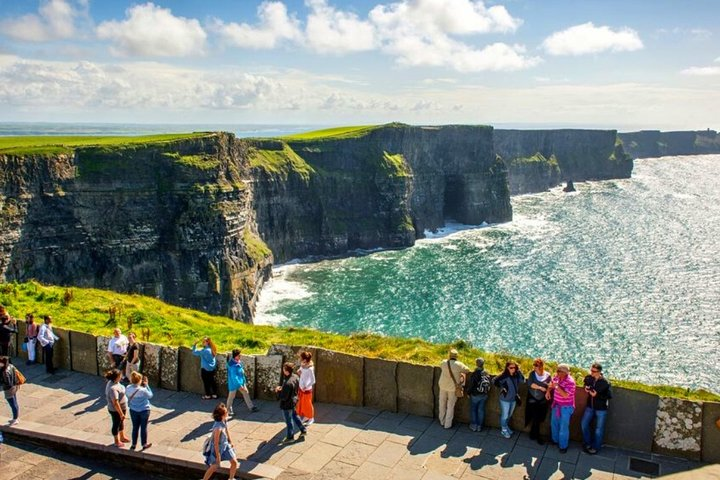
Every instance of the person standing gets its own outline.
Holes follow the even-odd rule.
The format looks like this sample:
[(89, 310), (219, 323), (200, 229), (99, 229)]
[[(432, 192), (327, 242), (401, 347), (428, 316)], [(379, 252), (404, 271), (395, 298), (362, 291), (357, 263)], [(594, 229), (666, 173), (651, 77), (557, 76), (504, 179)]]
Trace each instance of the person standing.
[(142, 450), (146, 450), (152, 446), (148, 441), (148, 437), (147, 430), (151, 407), (150, 400), (153, 396), (153, 392), (148, 385), (148, 378), (133, 370), (130, 376), (130, 380), (131, 384), (126, 388), (126, 394), (133, 428), (131, 434), (132, 440), (130, 450), (135, 450), (137, 444), (139, 432), (142, 448)]
[(0, 356), (10, 356), (10, 346), (13, 334), (17, 333), (17, 321), (8, 314), (4, 306), (0, 305)]
[(130, 380), (132, 372), (139, 372), (140, 368), (140, 352), (139, 345), (136, 341), (136, 333), (130, 332), (127, 337), (128, 341), (128, 347), (124, 358), (125, 366), (125, 377)]
[(17, 399), (17, 393), (21, 384), (20, 384), (16, 368), (10, 363), (9, 357), (5, 356), (0, 356), (0, 380), (5, 398), (11, 408), (12, 418), (7, 425), (12, 426), (16, 425), (19, 421), (19, 407)]
[(526, 382), (528, 387), (526, 402), (525, 419), (525, 426), (531, 425), (530, 434), (530, 439), (535, 440), (541, 445), (544, 445), (544, 440), (539, 436), (540, 425), (545, 419), (547, 415), (548, 405), (548, 401), (545, 396), (548, 389), (551, 378), (550, 373), (544, 370), (544, 361), (540, 358), (536, 358), (533, 362), (533, 370), (529, 375)]
[(467, 392), (470, 397), (470, 414), (471, 422), (469, 427), (471, 431), (480, 432), (484, 424), (486, 402), (491, 385), (491, 379), (488, 373), (484, 369), (484, 358), (476, 358), (476, 369), (470, 376), (467, 387)]
[(228, 360), (227, 367), (228, 398), (227, 402), (228, 412), (228, 416), (234, 416), (233, 405), (237, 392), (240, 391), (248, 409), (252, 412), (257, 412), (258, 408), (253, 403), (250, 397), (243, 364), (241, 360), (241, 349), (234, 349), (231, 354), (231, 358)]
[(286, 437), (282, 440), (282, 444), (294, 441), (294, 428), (293, 424), (296, 425), (300, 432), (299, 440), (304, 440), (307, 431), (300, 419), (295, 409), (297, 404), (299, 384), (299, 377), (294, 373), (295, 365), (290, 362), (286, 362), (283, 366), (283, 375), (282, 384), (275, 389), (278, 396), (280, 407), (283, 413), (287, 428), (287, 432)]
[(551, 419), (551, 427), (552, 441), (557, 444), (561, 453), (566, 453), (568, 448), (570, 431), (569, 430), (570, 418), (575, 409), (575, 394), (576, 384), (573, 378), (569, 373), (569, 366), (565, 364), (560, 364), (557, 368), (556, 374), (549, 385), (546, 394), (546, 399), (550, 400), (552, 394)]
[(27, 353), (28, 355), (27, 365), (30, 365), (36, 362), (36, 352), (37, 338), (39, 329), (38, 325), (34, 323), (34, 316), (32, 313), (28, 313), (25, 318), (26, 324)]
[(107, 354), (111, 364), (111, 368), (115, 368), (123, 372), (124, 369), (122, 365), (126, 355), (129, 343), (127, 336), (123, 335), (120, 328), (115, 328), (113, 331), (113, 336), (108, 343)]
[(458, 353), (457, 349), (451, 349), (449, 353), (449, 358), (442, 361), (440, 364), (441, 373), (438, 381), (439, 393), (439, 420), (441, 425), (447, 429), (451, 428), (454, 416), (454, 409), (458, 396), (457, 392), (461, 391), (464, 383), (466, 374), (469, 373), (469, 368), (461, 362), (457, 361)]
[[(599, 452), (601, 448), (604, 435), (605, 424), (608, 410), (608, 403), (612, 396), (609, 382), (605, 378), (602, 372), (602, 365), (598, 363), (593, 363), (590, 369), (590, 374), (584, 378), (584, 389), (588, 396), (587, 405), (581, 423), (584, 443), (583, 448), (586, 453), (595, 454)], [(594, 432), (591, 426), (593, 418), (596, 420)]]
[(55, 335), (52, 329), (52, 317), (48, 315), (43, 317), (44, 319), (44, 323), (40, 328), (38, 334), (38, 340), (43, 348), (43, 352), (46, 368), (46, 372), (49, 374), (55, 374), (55, 369), (53, 363), (54, 344), (59, 340), (59, 337)]
[(124, 429), (124, 421), (126, 417), (127, 409), (127, 400), (125, 388), (121, 383), (122, 374), (119, 370), (114, 368), (104, 374), (107, 381), (105, 389), (105, 395), (107, 402), (107, 407), (111, 417), (112, 423), (111, 432), (114, 439), (115, 446), (119, 448), (123, 448), (125, 443), (130, 441), (125, 434)]
[(202, 480), (210, 480), (213, 476), (215, 472), (220, 466), (223, 460), (230, 462), (229, 476), (229, 480), (233, 480), (238, 466), (237, 456), (231, 439), (229, 430), (227, 426), (228, 410), (224, 404), (220, 403), (215, 408), (212, 414), (214, 422), (212, 429), (209, 443), (207, 445), (207, 449), (203, 452), (206, 458), (205, 462), (208, 468)]
[(201, 377), (203, 382), (205, 393), (201, 398), (205, 400), (218, 398), (218, 390), (215, 375), (217, 367), (216, 357), (217, 353), (217, 349), (215, 345), (209, 337), (205, 337), (202, 342), (203, 348), (199, 350), (197, 348), (197, 343), (193, 344), (192, 349), (193, 354), (200, 357), (201, 363)]
[(314, 409), (312, 401), (313, 391), (313, 387), (316, 382), (314, 370), (314, 365), (312, 361), (312, 353), (307, 351), (300, 352), (300, 368), (298, 369), (299, 383), (297, 413), (304, 425), (310, 425), (314, 423)]
[(520, 403), (519, 389), (519, 385), (525, 381), (522, 373), (519, 368), (517, 362), (511, 360), (506, 362), (505, 368), (503, 372), (495, 378), (493, 382), (496, 387), (500, 388), (499, 402), (500, 406), (500, 416), (501, 434), (506, 438), (510, 438), (514, 432), (509, 427), (510, 420), (518, 403)]

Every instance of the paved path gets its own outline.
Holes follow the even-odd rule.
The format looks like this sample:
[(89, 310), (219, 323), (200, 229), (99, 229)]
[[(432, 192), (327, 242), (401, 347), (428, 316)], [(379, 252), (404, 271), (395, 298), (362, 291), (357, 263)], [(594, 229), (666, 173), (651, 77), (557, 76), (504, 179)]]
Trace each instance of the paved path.
[[(260, 412), (250, 414), (237, 399), (234, 410), (239, 414), (229, 422), (231, 432), (239, 457), (266, 465), (277, 479), (431, 480), (520, 479), (578, 478), (609, 479), (645, 478), (628, 468), (631, 457), (658, 463), (663, 475), (699, 468), (700, 464), (677, 459), (607, 447), (596, 456), (585, 455), (575, 443), (566, 454), (560, 454), (556, 447), (538, 445), (523, 434), (506, 439), (493, 429), (477, 433), (469, 431), (465, 424), (446, 430), (430, 418), (327, 404), (316, 404), (317, 422), (310, 427), (306, 441), (286, 446), (277, 445), (284, 435), (284, 424), (278, 404), (258, 401)], [(28, 367), (19, 364), (30, 382), (21, 389), (19, 400), (21, 411), (21, 427), (28, 426), (73, 439), (90, 442), (107, 455), (118, 454), (111, 448), (110, 423), (103, 397), (104, 379), (75, 372), (61, 371), (53, 376), (47, 376), (41, 366)], [(184, 461), (186, 465), (197, 468), (202, 460), (201, 446), (212, 424), (210, 413), (216, 402), (200, 400), (199, 395), (155, 389), (149, 434), (154, 445), (145, 459), (153, 462), (166, 457)], [(137, 473), (128, 468), (126, 478), (137, 478)], [(8, 414), (6, 406), (0, 413)]]

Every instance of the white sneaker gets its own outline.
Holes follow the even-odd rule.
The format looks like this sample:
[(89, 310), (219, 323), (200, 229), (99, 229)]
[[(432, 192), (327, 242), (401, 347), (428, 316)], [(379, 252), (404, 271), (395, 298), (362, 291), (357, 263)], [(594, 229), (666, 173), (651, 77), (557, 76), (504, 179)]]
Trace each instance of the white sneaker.
[(228, 412), (228, 416), (232, 417), (233, 415), (234, 417), (234, 412), (231, 408)]
[(18, 424), (19, 422), (19, 420), (18, 419), (15, 419), (11, 420), (8, 424), (9, 426), (13, 426)]
[(313, 424), (315, 420), (313, 419), (315, 418), (310, 418), (312, 419), (305, 420), (307, 421), (303, 423), (307, 426), (308, 426)]

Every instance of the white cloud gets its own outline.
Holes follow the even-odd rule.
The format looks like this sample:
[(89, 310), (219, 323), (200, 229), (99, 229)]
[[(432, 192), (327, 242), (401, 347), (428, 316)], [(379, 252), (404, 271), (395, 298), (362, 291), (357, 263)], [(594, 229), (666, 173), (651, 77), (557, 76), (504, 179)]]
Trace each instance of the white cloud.
[(708, 66), (706, 67), (690, 67), (681, 71), (681, 74), (695, 76), (711, 76), (720, 75), (720, 67), (714, 66)]
[(542, 44), (542, 48), (551, 55), (581, 55), (601, 52), (609, 50), (614, 52), (639, 50), (643, 48), (643, 44), (637, 32), (629, 28), (614, 30), (607, 26), (596, 26), (591, 22), (574, 26), (562, 31), (556, 32), (545, 39)]
[(197, 20), (174, 16), (170, 10), (157, 6), (152, 3), (148, 3), (141, 5), (136, 5), (126, 10), (126, 19), (122, 21), (109, 21), (101, 23), (97, 29), (97, 37), (113, 42), (112, 53), (119, 56), (168, 56), (173, 57), (199, 55), (204, 53), (207, 35)]
[(371, 50), (377, 46), (377, 41), (375, 28), (370, 22), (360, 19), (356, 14), (339, 10), (329, 5), (327, 0), (305, 0), (311, 11), (308, 15), (305, 33), (308, 46), (315, 51), (321, 53), (341, 54), (348, 52), (357, 52)]
[(288, 15), (287, 8), (281, 1), (268, 1), (259, 5), (257, 11), (259, 23), (256, 27), (245, 23), (240, 24), (236, 23), (225, 24), (217, 20), (216, 29), (224, 40), (228, 43), (241, 48), (268, 49), (275, 48), (282, 40), (290, 40), (301, 41), (302, 33), (297, 19)]
[[(75, 20), (79, 13), (68, 0), (47, 0), (41, 4), (37, 14), (29, 14), (16, 18), (12, 18), (0, 21), (0, 34), (16, 40), (34, 42), (40, 42), (72, 38), (76, 33)], [(80, 6), (84, 6), (81, 1)]]

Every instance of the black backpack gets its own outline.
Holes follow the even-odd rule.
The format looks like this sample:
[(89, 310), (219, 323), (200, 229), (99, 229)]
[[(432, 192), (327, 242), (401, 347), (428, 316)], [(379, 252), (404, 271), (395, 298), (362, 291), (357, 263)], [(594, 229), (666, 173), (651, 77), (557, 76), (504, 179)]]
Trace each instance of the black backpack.
[(475, 383), (473, 391), (469, 391), (468, 394), (473, 395), (479, 395), (488, 394), (490, 390), (491, 386), (491, 381), (490, 377), (487, 372), (484, 371), (480, 373), (480, 379)]

